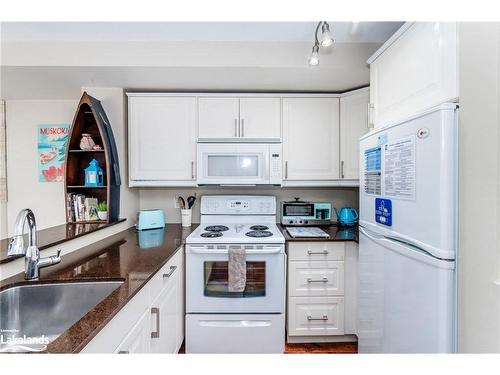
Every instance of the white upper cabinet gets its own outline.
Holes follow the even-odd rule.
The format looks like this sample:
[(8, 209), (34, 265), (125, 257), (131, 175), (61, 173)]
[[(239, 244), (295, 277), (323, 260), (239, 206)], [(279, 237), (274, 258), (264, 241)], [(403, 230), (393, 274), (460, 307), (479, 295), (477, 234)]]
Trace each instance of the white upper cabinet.
[(240, 129), (241, 127), (240, 137), (245, 138), (259, 138), (280, 140), (281, 136), (281, 102), (280, 98), (240, 98)]
[(239, 112), (239, 98), (200, 97), (198, 106), (199, 126), (199, 139), (210, 138), (225, 139), (238, 138), (240, 133)]
[(340, 98), (340, 177), (343, 179), (355, 180), (359, 179), (359, 138), (369, 131), (368, 120), (369, 88), (359, 90)]
[(406, 24), (375, 53), (368, 61), (370, 65), (370, 100), (371, 106), (370, 121), (376, 127), (381, 127), (391, 123), (396, 122), (421, 111), (449, 101), (455, 101), (458, 96), (458, 82), (457, 27), (456, 23), (416, 22), (412, 24)]
[(305, 97), (298, 98), (283, 98), (283, 164), (284, 178), (283, 185), (299, 185), (303, 186), (328, 184), (329, 180), (339, 179), (339, 98)]
[(196, 186), (195, 177), (196, 143), (196, 113), (197, 109), (195, 97), (136, 97), (129, 95), (129, 186)]
[(255, 141), (279, 141), (281, 134), (281, 117), (280, 98), (260, 97), (200, 97), (198, 106), (199, 138), (202, 141), (221, 141), (242, 142), (254, 140)]

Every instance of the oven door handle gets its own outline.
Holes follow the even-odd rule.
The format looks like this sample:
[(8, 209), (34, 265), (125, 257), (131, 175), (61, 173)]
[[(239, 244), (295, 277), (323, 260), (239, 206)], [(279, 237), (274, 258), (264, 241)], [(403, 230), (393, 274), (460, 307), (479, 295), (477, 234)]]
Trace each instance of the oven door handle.
[[(209, 254), (228, 254), (228, 249), (215, 249), (197, 248), (190, 246), (187, 251), (187, 253), (208, 255)], [(248, 249), (244, 252), (248, 255), (269, 255), (274, 254), (285, 253), (281, 247), (271, 247), (273, 248), (268, 248), (260, 250)]]

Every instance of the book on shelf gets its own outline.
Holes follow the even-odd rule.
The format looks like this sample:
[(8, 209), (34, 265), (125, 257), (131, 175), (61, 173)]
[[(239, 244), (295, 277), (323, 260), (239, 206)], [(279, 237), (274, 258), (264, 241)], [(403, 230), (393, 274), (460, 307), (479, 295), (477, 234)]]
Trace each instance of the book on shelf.
[(66, 198), (66, 214), (68, 223), (73, 223), (95, 221), (99, 221), (97, 210), (98, 199), (94, 197), (88, 197), (83, 194), (71, 193), (67, 193)]

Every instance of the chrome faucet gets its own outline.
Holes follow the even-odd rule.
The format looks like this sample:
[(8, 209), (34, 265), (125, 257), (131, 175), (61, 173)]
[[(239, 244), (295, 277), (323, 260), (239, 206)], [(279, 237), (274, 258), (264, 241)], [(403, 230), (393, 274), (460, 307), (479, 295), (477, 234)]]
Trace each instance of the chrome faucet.
[[(29, 209), (22, 209), (19, 213), (16, 219), (14, 230), (14, 235), (9, 242), (8, 251), (8, 256), (14, 256), (25, 255), (25, 279), (28, 280), (37, 279), (39, 276), (39, 269), (52, 265), (58, 264), (61, 260), (60, 256), (61, 250), (57, 250), (57, 255), (43, 258), (40, 258), (40, 253), (37, 245), (36, 222), (34, 213)], [(28, 223), (29, 233), (29, 242), (26, 248), (24, 244), (24, 227), (26, 223)]]

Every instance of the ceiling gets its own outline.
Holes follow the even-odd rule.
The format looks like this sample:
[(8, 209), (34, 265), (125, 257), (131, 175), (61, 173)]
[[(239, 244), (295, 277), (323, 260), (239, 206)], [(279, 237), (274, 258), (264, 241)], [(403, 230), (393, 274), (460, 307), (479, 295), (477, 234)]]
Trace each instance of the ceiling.
[[(313, 22), (2, 22), (1, 40), (84, 41), (183, 41), (228, 41), (297, 42), (312, 41), (317, 23)], [(329, 22), (336, 42), (344, 43), (383, 43), (401, 26), (403, 22)]]
[(8, 100), (17, 99), (56, 99), (79, 98), (81, 87), (120, 87), (133, 90), (242, 91), (293, 91), (342, 92), (369, 84), (369, 71), (366, 61), (402, 24), (401, 22), (330, 22), (335, 42), (332, 47), (321, 50), (320, 66), (311, 67), (306, 63), (312, 47), (316, 22), (177, 22), (145, 23), (134, 22), (122, 23), (67, 23), (40, 22), (26, 23), (1, 23), (1, 42), (0, 98)]

